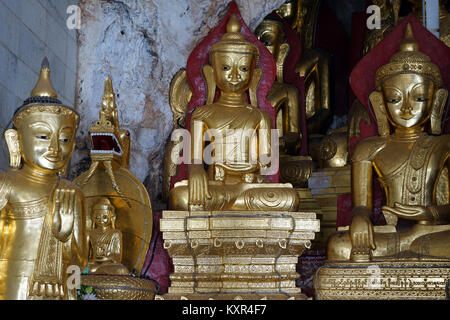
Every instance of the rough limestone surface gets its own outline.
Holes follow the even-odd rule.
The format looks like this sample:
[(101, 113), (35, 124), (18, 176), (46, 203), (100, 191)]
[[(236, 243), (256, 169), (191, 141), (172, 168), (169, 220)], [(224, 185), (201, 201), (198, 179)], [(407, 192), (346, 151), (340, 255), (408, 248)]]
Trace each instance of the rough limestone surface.
[[(171, 79), (179, 69), (185, 67), (188, 56), (195, 47), (224, 16), (227, 10), (230, 0), (126, 0), (120, 1), (108, 0), (81, 0), (79, 4), (82, 11), (82, 23), (79, 32), (78, 75), (76, 108), (81, 116), (81, 121), (69, 176), (74, 177), (87, 169), (89, 165), (88, 142), (88, 132), (92, 122), (98, 119), (105, 77), (110, 75), (115, 89), (121, 126), (130, 131), (132, 144), (130, 166), (132, 171), (147, 187), (155, 211), (161, 208), (161, 195), (163, 159), (165, 145), (172, 129), (172, 113), (169, 103), (169, 91)], [(286, 0), (236, 0), (242, 16), (253, 31), (265, 16), (279, 6)]]

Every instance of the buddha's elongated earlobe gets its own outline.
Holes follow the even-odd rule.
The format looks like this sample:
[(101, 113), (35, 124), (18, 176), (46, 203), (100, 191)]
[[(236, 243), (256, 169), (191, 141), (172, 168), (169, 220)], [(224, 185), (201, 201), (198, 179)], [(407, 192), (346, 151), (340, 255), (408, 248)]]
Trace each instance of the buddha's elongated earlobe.
[(253, 76), (249, 87), (249, 92), (250, 102), (253, 107), (258, 107), (257, 91), (260, 80), (262, 76), (262, 69), (260, 68), (255, 68), (253, 72)]
[(378, 129), (378, 132), (380, 136), (388, 136), (390, 133), (390, 128), (388, 120), (386, 113), (383, 97), (382, 93), (378, 91), (375, 91), (370, 94), (369, 99), (372, 105), (376, 117)]
[(19, 168), (21, 164), (21, 150), (18, 137), (18, 132), (14, 129), (8, 129), (4, 134), (6, 142), (8, 147), (10, 160), (10, 166), (14, 168)]
[(288, 54), (290, 47), (288, 43), (284, 43), (280, 45), (279, 50), (279, 51), (276, 63), (277, 71), (276, 70), (277, 76), (277, 81), (283, 84), (283, 80), (284, 64)]
[(214, 100), (216, 89), (216, 85), (214, 77), (214, 73), (213, 69), (211, 65), (205, 65), (202, 70), (206, 81), (207, 91), (207, 98), (206, 105), (211, 104), (215, 101)]
[(431, 113), (430, 122), (431, 133), (435, 135), (440, 135), (442, 131), (442, 118), (448, 95), (448, 91), (444, 88), (439, 88), (435, 93), (432, 109)]

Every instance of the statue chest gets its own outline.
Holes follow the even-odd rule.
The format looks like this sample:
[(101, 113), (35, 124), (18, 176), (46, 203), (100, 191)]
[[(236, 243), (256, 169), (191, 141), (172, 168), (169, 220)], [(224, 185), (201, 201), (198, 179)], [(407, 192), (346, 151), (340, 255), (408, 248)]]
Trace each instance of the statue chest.
[(237, 107), (233, 108), (229, 107), (214, 108), (212, 115), (204, 119), (203, 119), (208, 129), (212, 129), (219, 130), (223, 135), (230, 134), (234, 134), (229, 130), (256, 130), (261, 120), (261, 114), (251, 107), (249, 106), (247, 107)]
[(435, 137), (429, 136), (423, 136), (416, 141), (408, 142), (401, 142), (391, 141), (374, 157), (374, 167), (377, 172), (379, 180), (387, 192), (388, 200), (388, 205), (392, 205), (395, 201), (411, 205), (428, 205), (432, 203), (434, 185), (437, 181), (438, 175), (440, 168), (440, 161), (442, 157), (438, 156), (439, 151), (435, 147), (438, 142)]

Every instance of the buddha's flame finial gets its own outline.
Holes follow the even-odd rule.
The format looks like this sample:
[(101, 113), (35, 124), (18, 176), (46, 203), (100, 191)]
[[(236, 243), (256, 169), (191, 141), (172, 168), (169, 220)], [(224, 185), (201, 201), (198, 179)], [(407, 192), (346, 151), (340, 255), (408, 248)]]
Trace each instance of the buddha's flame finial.
[(403, 40), (399, 47), (399, 51), (418, 51), (419, 47), (417, 42), (414, 37), (411, 24), (409, 22), (406, 27)]
[(226, 27), (227, 33), (240, 33), (241, 26), (237, 17), (235, 14), (232, 14), (227, 24), (227, 29)]
[(109, 97), (114, 97), (114, 90), (113, 90), (111, 78), (108, 75), (105, 81), (104, 88), (104, 98)]
[(109, 121), (117, 128), (119, 128), (118, 117), (118, 113), (115, 99), (115, 95), (113, 87), (111, 78), (108, 76), (105, 81), (104, 88), (104, 94), (102, 98), (102, 108), (100, 112), (100, 118), (105, 117), (105, 119)]
[(46, 97), (57, 98), (57, 94), (51, 82), (50, 77), (50, 71), (49, 62), (46, 56), (42, 61), (41, 68), (39, 78), (36, 84), (31, 93), (31, 97)]

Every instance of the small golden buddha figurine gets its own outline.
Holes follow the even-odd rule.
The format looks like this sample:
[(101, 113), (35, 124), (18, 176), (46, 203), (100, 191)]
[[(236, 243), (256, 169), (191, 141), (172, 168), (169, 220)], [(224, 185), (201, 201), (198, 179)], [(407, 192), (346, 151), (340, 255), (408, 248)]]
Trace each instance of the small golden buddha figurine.
[(30, 96), (15, 113), (13, 120), (14, 129), (6, 130), (5, 137), (10, 155), (10, 170), (0, 173), (0, 188), (1, 208), (0, 227), (2, 238), (0, 245), (0, 299), (76, 299), (75, 288), (67, 288), (68, 266), (77, 264), (82, 270), (87, 263), (86, 220), (84, 209), (84, 197), (80, 190), (69, 181), (61, 178), (68, 164), (75, 145), (75, 134), (78, 124), (79, 117), (74, 110), (60, 102), (50, 80), (50, 70), (46, 57), (42, 64), (39, 79)]
[(130, 149), (130, 134), (128, 130), (121, 128), (111, 78), (106, 77), (99, 119), (90, 128), (89, 132), (91, 140), (91, 167), (74, 180), (80, 187), (85, 197), (87, 210), (92, 214), (87, 217), (87, 223), (90, 253), (88, 274), (81, 275), (81, 284), (94, 287), (98, 298), (102, 300), (153, 300), (156, 291), (154, 283), (150, 280), (139, 277), (144, 275), (143, 267), (152, 233), (152, 208), (147, 191), (141, 182), (132, 173), (129, 169)]
[[(430, 61), (429, 57), (420, 51), (413, 35), (411, 25), (408, 24), (398, 53), (393, 56), (388, 63), (377, 70), (376, 77), (376, 90), (369, 96), (377, 119), (379, 135), (363, 140), (356, 146), (352, 159), (352, 180), (353, 216), (349, 232), (339, 232), (330, 238), (328, 248), (328, 259), (333, 261), (352, 260), (356, 262), (362, 262), (374, 259), (408, 257), (419, 259), (427, 257), (450, 258), (450, 229), (448, 175), (450, 144), (450, 135), (437, 136), (441, 133), (441, 120), (448, 93), (442, 86), (442, 80), (438, 67)], [(387, 204), (382, 208), (388, 226), (373, 227), (370, 218), (372, 211), (372, 168), (375, 170), (385, 191)], [(418, 222), (409, 230), (400, 232), (396, 230), (397, 217)], [(426, 134), (425, 129), (429, 122), (432, 135)], [(389, 123), (393, 126), (395, 131), (391, 136)]]
[(255, 34), (271, 53), (275, 59), (277, 68), (276, 80), (273, 84), (267, 97), (276, 111), (276, 123), (279, 130), (280, 142), (280, 154), (286, 154), (297, 155), (299, 150), (301, 141), (300, 122), (300, 110), (299, 93), (297, 88), (293, 86), (283, 82), (283, 72), (285, 60), (289, 51), (289, 44), (285, 42), (284, 28), (282, 23), (270, 17), (266, 17), (256, 29)]
[(103, 197), (92, 207), (91, 218), (95, 226), (93, 229), (89, 230), (89, 238), (90, 254), (88, 268), (89, 266), (89, 273), (100, 274), (107, 274), (128, 275), (129, 273), (128, 269), (120, 263), (122, 259), (122, 233), (115, 228), (115, 224), (116, 216), (114, 207), (108, 199)]
[[(240, 32), (240, 25), (236, 16), (232, 15), (227, 25), (227, 32), (210, 50), (211, 65), (204, 66), (203, 72), (207, 81), (208, 94), (207, 105), (196, 108), (191, 119), (191, 152), (194, 163), (189, 165), (189, 180), (176, 183), (170, 194), (170, 207), (175, 210), (239, 210), (296, 211), (299, 203), (298, 197), (291, 184), (264, 183), (260, 170), (271, 164), (264, 164), (260, 155), (271, 156), (271, 120), (268, 114), (257, 108), (256, 90), (261, 74), (261, 69), (257, 68), (259, 52), (256, 46), (246, 40)], [(204, 168), (204, 135), (206, 131), (214, 141), (215, 152), (207, 173)], [(217, 102), (213, 103), (217, 85), (220, 90), (220, 96)], [(246, 104), (245, 95), (248, 88), (251, 104)]]
[[(121, 230), (123, 234), (123, 256), (120, 262), (135, 275), (140, 275), (152, 234), (152, 208), (148, 194), (141, 181), (137, 179), (129, 169), (130, 149), (130, 134), (128, 130), (121, 128), (119, 121), (118, 112), (111, 78), (107, 77), (105, 81), (101, 107), (98, 120), (90, 127), (91, 149), (90, 153), (91, 165), (89, 169), (73, 180), (79, 185), (85, 197), (88, 212), (95, 212), (94, 207), (100, 199), (108, 198), (117, 216), (117, 220), (114, 220), (114, 226)], [(94, 221), (88, 216), (87, 228), (94, 230)]]

